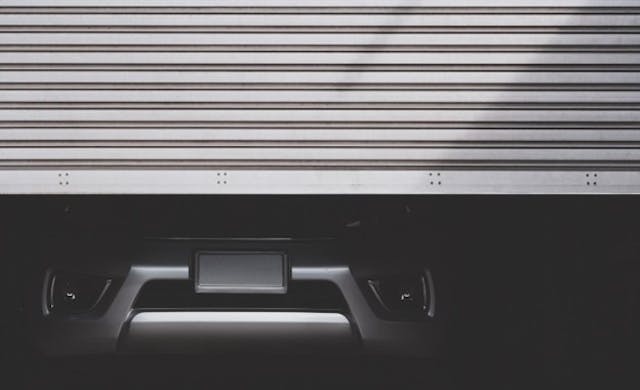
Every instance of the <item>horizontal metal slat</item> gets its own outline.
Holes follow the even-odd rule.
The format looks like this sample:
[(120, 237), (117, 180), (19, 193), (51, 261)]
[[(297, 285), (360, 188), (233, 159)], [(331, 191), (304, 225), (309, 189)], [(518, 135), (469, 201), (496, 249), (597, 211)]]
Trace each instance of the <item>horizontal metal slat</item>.
[[(447, 0), (414, 0), (406, 7), (632, 7), (638, 4), (636, 0), (521, 0), (517, 1), (509, 0), (459, 0), (453, 3)], [(183, 0), (179, 2), (179, 7), (298, 7), (302, 8), (309, 7), (389, 7), (394, 8), (404, 4), (396, 0), (350, 0), (346, 2), (342, 0), (307, 0), (303, 2), (295, 0)], [(0, 7), (130, 7), (132, 3), (128, 0), (0, 0)], [(136, 0), (136, 6), (143, 7), (176, 7), (176, 0)]]
[(425, 45), (491, 45), (495, 46), (550, 45), (586, 45), (590, 46), (605, 45), (640, 45), (640, 34), (591, 34), (581, 33), (564, 34), (560, 33), (516, 34), (503, 33), (471, 34), (449, 34), (445, 33), (437, 34), (379, 33), (375, 34), (350, 33), (311, 34), (307, 33), (291, 34), (264, 33), (228, 34), (182, 33), (157, 33), (147, 34), (115, 33), (0, 33), (0, 45), (157, 45), (170, 47), (174, 45), (336, 45), (363, 46), (383, 46), (387, 47)]
[(73, 110), (31, 109), (9, 110), (0, 110), (0, 121), (106, 121), (110, 122), (125, 121), (176, 121), (193, 122), (202, 121), (223, 122), (227, 121), (248, 122), (325, 122), (346, 121), (369, 122), (573, 122), (640, 122), (640, 110), (549, 110), (542, 113), (534, 110), (330, 110), (310, 110), (306, 109), (286, 110), (265, 110), (253, 109), (239, 110), (211, 109), (195, 110), (191, 109), (177, 110), (158, 109), (154, 110), (81, 109)]
[(11, 71), (0, 71), (0, 83), (68, 83), (73, 86), (79, 83), (95, 83), (99, 84), (120, 83), (158, 83), (158, 89), (162, 89), (162, 84), (175, 83), (223, 83), (227, 84), (268, 83), (286, 83), (309, 84), (318, 83), (355, 85), (362, 84), (538, 84), (633, 84), (640, 83), (640, 72), (540, 72), (514, 71), (510, 72), (492, 71), (483, 72), (471, 71), (386, 71), (382, 72), (364, 71), (337, 72), (333, 71), (289, 71), (285, 72), (271, 71), (186, 71)]
[(395, 64), (399, 65), (442, 64), (518, 64), (522, 65), (545, 64), (604, 64), (608, 65), (619, 64), (638, 65), (640, 61), (640, 53), (555, 53), (543, 52), (521, 53), (486, 53), (478, 52), (456, 53), (437, 52), (429, 53), (402, 53), (380, 52), (355, 53), (315, 52), (294, 53), (262, 52), (205, 52), (201, 53), (163, 52), (128, 53), (124, 52), (70, 52), (66, 53), (50, 52), (0, 52), (0, 64), (302, 64), (306, 65), (327, 64)]
[[(637, 5), (637, 0), (520, 0), (516, 1), (510, 0), (459, 0), (453, 3), (448, 0), (414, 0), (406, 7), (557, 7), (632, 7)], [(295, 0), (183, 0), (179, 2), (179, 7), (298, 7), (302, 8), (309, 7), (389, 7), (394, 8), (405, 4), (396, 0), (347, 0), (307, 0), (303, 2)], [(128, 0), (0, 0), (0, 7), (130, 7), (132, 3)], [(136, 6), (143, 7), (177, 7), (176, 0), (136, 0)]]
[(232, 26), (236, 27), (247, 26), (325, 26), (329, 27), (344, 26), (396, 27), (403, 26), (455, 27), (482, 26), (527, 26), (531, 27), (540, 26), (550, 27), (567, 26), (621, 26), (637, 27), (640, 23), (640, 14), (604, 14), (600, 15), (582, 14), (564, 15), (560, 14), (538, 15), (533, 14), (509, 15), (498, 14), (488, 15), (476, 14), (434, 15), (426, 14), (376, 15), (326, 15), (240, 14), (236, 15), (218, 14), (203, 15), (199, 14), (183, 15), (147, 15), (143, 14), (133, 15), (60, 14), (38, 15), (26, 14), (22, 15), (10, 14), (0, 14), (0, 26), (207, 26)]
[(277, 91), (228, 90), (206, 91), (164, 91), (160, 90), (130, 91), (93, 91), (31, 90), (17, 91), (9, 90), (0, 95), (0, 102), (35, 102), (39, 103), (54, 102), (162, 102), (167, 104), (183, 102), (274, 103), (372, 103), (376, 102), (389, 103), (435, 103), (444, 102), (467, 103), (483, 103), (490, 104), (495, 102), (522, 103), (640, 103), (640, 93), (636, 91)]
[(558, 161), (633, 161), (640, 162), (640, 148), (632, 149), (569, 149), (519, 148), (368, 148), (258, 148), (254, 147), (232, 148), (134, 148), (23, 148), (17, 147), (0, 150), (0, 160), (22, 160), (33, 162), (40, 160), (125, 160), (132, 161), (145, 160), (168, 161), (176, 160), (183, 161), (200, 161), (205, 160), (216, 161), (235, 160), (254, 161), (284, 160), (305, 161), (333, 160), (344, 161), (376, 161), (383, 162), (419, 160), (442, 161), (537, 161), (545, 160)]
[(176, 128), (162, 129), (108, 128), (104, 129), (86, 128), (63, 129), (57, 128), (0, 128), (0, 141), (19, 142), (57, 142), (73, 147), (77, 141), (105, 141), (120, 142), (131, 145), (138, 141), (175, 142), (178, 146), (181, 142), (192, 141), (208, 142), (215, 141), (234, 141), (238, 143), (256, 141), (306, 142), (311, 141), (319, 141), (339, 143), (348, 141), (369, 142), (459, 142), (463, 145), (470, 142), (534, 142), (538, 144), (546, 142), (591, 142), (595, 148), (599, 143), (614, 142), (640, 142), (640, 130), (600, 129), (496, 129), (393, 129), (284, 129), (280, 128), (258, 129), (253, 128), (223, 129), (206, 129)]
[[(575, 170), (554, 171), (546, 170), (483, 170), (453, 169), (444, 171), (402, 170), (341, 170), (337, 169), (317, 170), (291, 169), (253, 170), (249, 169), (217, 171), (197, 169), (74, 169), (64, 170), (36, 169), (22, 170), (12, 169), (0, 170), (0, 193), (7, 194), (35, 193), (40, 194), (268, 194), (498, 194), (619, 194), (640, 193), (640, 173), (636, 171), (624, 171), (603, 169), (596, 172)], [(217, 175), (227, 173), (227, 182), (222, 181), (218, 184)], [(59, 175), (64, 176), (66, 181), (60, 181)]]

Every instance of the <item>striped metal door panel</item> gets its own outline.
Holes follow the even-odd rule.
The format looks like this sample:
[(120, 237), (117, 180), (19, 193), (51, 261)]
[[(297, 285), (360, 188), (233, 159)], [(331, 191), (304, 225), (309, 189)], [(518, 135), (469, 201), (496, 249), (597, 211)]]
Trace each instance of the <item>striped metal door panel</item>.
[(0, 193), (637, 193), (640, 187), (640, 0), (306, 0), (0, 0)]

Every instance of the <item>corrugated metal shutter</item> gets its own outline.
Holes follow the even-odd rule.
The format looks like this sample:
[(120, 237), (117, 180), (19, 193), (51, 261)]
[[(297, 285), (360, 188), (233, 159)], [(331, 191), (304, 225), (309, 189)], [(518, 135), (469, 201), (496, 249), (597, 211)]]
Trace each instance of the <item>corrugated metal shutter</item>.
[(0, 192), (213, 192), (258, 193), (275, 192), (513, 193), (528, 192), (636, 192), (640, 190), (640, 130), (640, 0), (405, 0), (183, 0), (0, 0)]

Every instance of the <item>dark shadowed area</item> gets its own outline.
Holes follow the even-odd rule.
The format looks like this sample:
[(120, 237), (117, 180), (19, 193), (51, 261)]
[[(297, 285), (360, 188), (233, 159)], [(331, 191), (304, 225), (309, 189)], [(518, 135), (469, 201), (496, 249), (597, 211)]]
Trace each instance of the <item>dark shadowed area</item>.
[[(586, 387), (637, 388), (638, 376), (640, 269), (637, 237), (640, 203), (631, 197), (191, 197), (5, 197), (0, 200), (3, 315), (1, 321), (3, 384), (15, 383), (24, 388), (240, 388), (468, 388), (582, 388)], [(331, 237), (362, 257), (387, 262), (391, 268), (402, 256), (428, 257), (439, 288), (438, 316), (446, 323), (445, 347), (437, 358), (413, 359), (402, 357), (303, 353), (292, 356), (237, 352), (214, 355), (126, 355), (47, 358), (34, 349), (28, 319), (35, 314), (32, 298), (39, 288), (38, 271), (56, 246), (126, 247), (148, 236), (218, 237)], [(86, 261), (91, 264), (93, 252), (87, 252)]]

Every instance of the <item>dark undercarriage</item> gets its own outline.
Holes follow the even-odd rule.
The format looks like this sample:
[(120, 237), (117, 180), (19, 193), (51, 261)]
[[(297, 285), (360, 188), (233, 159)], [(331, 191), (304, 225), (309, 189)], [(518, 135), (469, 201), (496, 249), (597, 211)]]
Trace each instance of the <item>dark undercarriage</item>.
[[(640, 204), (635, 197), (395, 197), (325, 196), (309, 197), (255, 196), (106, 197), (5, 197), (0, 200), (0, 247), (3, 267), (1, 333), (4, 381), (28, 388), (204, 387), (331, 388), (532, 388), (638, 388), (637, 366), (640, 343), (640, 271), (638, 235)], [(238, 347), (212, 353), (112, 353), (55, 355), (41, 346), (49, 341), (40, 332), (43, 272), (69, 257), (89, 269), (110, 253), (133, 253), (145, 241), (172, 238), (192, 240), (197, 248), (211, 246), (210, 241), (242, 238), (251, 242), (275, 238), (307, 243), (310, 253), (328, 241), (337, 247), (357, 276), (374, 268), (380, 277), (427, 263), (434, 280), (438, 300), (429, 341), (418, 356), (395, 351), (362, 354), (358, 346), (348, 351), (328, 348), (317, 352), (292, 348), (284, 352)], [(219, 300), (193, 295), (189, 286), (166, 285), (138, 305), (162, 305), (164, 287), (174, 289), (166, 306), (233, 307), (240, 305), (268, 305), (298, 309), (316, 305), (315, 310), (343, 310), (340, 297), (330, 300), (331, 292), (321, 285), (292, 285), (290, 291), (301, 293), (295, 299)], [(391, 315), (369, 301), (378, 316)], [(417, 321), (400, 315), (394, 321)]]

